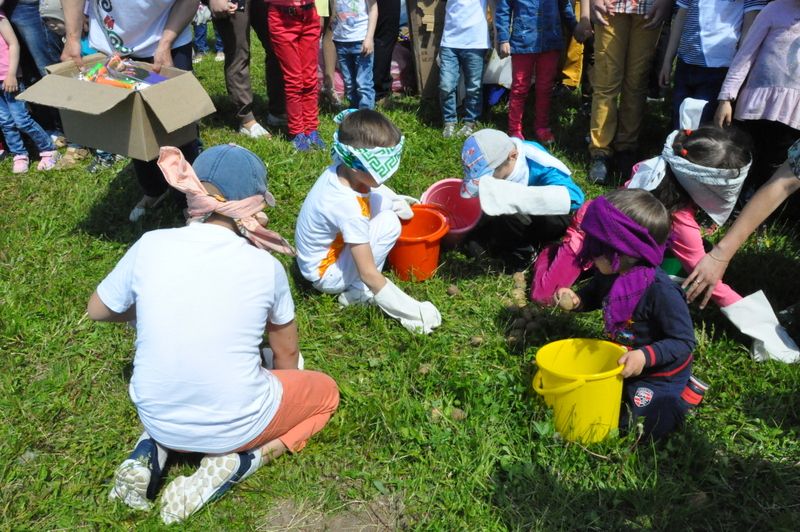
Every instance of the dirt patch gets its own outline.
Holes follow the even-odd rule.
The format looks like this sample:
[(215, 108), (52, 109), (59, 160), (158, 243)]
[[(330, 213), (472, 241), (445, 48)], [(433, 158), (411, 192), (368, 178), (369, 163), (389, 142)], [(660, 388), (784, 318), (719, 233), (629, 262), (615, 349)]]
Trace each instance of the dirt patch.
[(320, 530), (350, 532), (382, 532), (402, 529), (403, 502), (397, 497), (387, 495), (368, 501), (349, 501), (339, 508), (326, 512), (306, 502), (297, 503), (291, 500), (282, 500), (275, 504), (258, 529), (263, 532), (288, 530), (297, 531), (316, 531)]

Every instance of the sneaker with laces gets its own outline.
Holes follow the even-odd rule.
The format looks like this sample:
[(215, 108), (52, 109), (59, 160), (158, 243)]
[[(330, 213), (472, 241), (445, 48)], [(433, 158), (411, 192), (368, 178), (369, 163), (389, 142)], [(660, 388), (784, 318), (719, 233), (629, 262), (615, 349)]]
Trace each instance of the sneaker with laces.
[(53, 169), (57, 164), (60, 158), (59, 152), (55, 150), (45, 151), (39, 153), (40, 159), (36, 168), (41, 171), (45, 171)]
[(443, 138), (450, 138), (454, 136), (455, 135), (456, 127), (456, 123), (445, 123), (443, 129), (442, 134)]
[(259, 468), (262, 462), (259, 449), (251, 452), (233, 453), (221, 456), (207, 456), (203, 458), (197, 471), (189, 477), (179, 476), (167, 486), (162, 497), (161, 516), (164, 523), (169, 524), (182, 521), (200, 509), (209, 502), (219, 499), (235, 484), (242, 482)]
[(260, 138), (271, 139), (271, 133), (257, 122), (249, 127), (242, 125), (239, 130), (239, 133), (247, 136), (251, 138)]
[(475, 124), (471, 122), (465, 122), (461, 128), (457, 131), (456, 135), (460, 137), (467, 137), (471, 135), (475, 130)]
[(308, 136), (305, 135), (305, 133), (299, 133), (292, 138), (292, 143), (296, 151), (301, 152), (305, 152), (310, 151), (311, 147)]
[(224, 52), (220, 51), (218, 52), (216, 52), (214, 59), (215, 62), (222, 62), (225, 60), (225, 56)]
[(288, 124), (288, 119), (286, 113), (279, 115), (268, 114), (266, 120), (267, 126), (272, 127), (286, 127)]
[(307, 136), (310, 148), (313, 149), (325, 150), (327, 146), (319, 134), (317, 130), (315, 130), (310, 133)]
[(29, 168), (29, 157), (26, 155), (15, 155), (13, 158), (12, 173), (17, 174), (22, 173), (26, 173)]
[(139, 510), (148, 510), (152, 505), (151, 501), (155, 499), (156, 490), (161, 479), (162, 467), (166, 460), (166, 454), (160, 456), (158, 444), (151, 438), (141, 438), (134, 450), (129, 456), (117, 469), (114, 476), (114, 483), (108, 496), (109, 500), (120, 500), (130, 507)]
[(595, 184), (606, 184), (608, 179), (608, 159), (604, 156), (598, 155), (592, 157), (591, 165), (589, 170), (588, 179)]
[(535, 131), (536, 138), (542, 145), (546, 146), (550, 146), (555, 142), (555, 138), (552, 132), (549, 128), (540, 128)]

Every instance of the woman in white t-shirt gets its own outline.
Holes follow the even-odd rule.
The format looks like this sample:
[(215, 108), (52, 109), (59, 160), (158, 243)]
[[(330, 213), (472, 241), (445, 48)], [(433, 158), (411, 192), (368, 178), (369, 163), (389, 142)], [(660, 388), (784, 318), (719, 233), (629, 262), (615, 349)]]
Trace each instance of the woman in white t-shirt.
[[(136, 350), (129, 392), (145, 430), (131, 455), (118, 467), (110, 496), (138, 509), (150, 508), (169, 450), (205, 453), (199, 469), (189, 477), (179, 476), (168, 484), (162, 497), (161, 516), (166, 523), (182, 520), (253, 473), (259, 466), (284, 453), (301, 451), (310, 437), (323, 428), (339, 404), (336, 383), (324, 373), (297, 370), (302, 367), (292, 298), (284, 268), (266, 249), (293, 254), (291, 246), (276, 233), (267, 230), (263, 208), (275, 203), (265, 184), (266, 169), (262, 161), (250, 151), (232, 144), (209, 148), (190, 166), (177, 148), (163, 148), (158, 163), (170, 184), (187, 195), (190, 224), (184, 228), (150, 231), (136, 242), (99, 286), (89, 301), (88, 315), (98, 321), (136, 321)], [(267, 331), (274, 370), (262, 368), (260, 346)]]

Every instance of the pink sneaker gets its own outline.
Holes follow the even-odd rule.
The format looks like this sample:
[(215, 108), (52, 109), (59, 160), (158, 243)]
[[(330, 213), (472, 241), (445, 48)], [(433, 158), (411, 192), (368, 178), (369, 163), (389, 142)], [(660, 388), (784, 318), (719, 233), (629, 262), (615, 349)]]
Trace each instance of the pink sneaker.
[(27, 172), (29, 167), (29, 159), (27, 155), (14, 155), (13, 161), (12, 172), (16, 174), (23, 173)]
[(48, 151), (40, 152), (40, 160), (37, 166), (37, 170), (44, 171), (49, 170), (53, 168), (60, 157), (59, 152), (54, 150)]
[(549, 146), (555, 142), (555, 138), (552, 133), (552, 131), (548, 128), (541, 128), (536, 130), (535, 134), (538, 141), (545, 146)]

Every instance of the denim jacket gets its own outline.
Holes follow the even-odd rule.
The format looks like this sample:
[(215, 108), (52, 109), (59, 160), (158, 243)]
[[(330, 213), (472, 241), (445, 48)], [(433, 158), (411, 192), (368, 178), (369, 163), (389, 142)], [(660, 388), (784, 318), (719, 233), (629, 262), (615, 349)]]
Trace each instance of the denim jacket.
[(570, 0), (496, 0), (495, 26), (498, 43), (510, 42), (511, 54), (538, 53), (555, 50), (560, 50), (564, 48), (564, 38), (562, 30), (562, 21), (571, 32), (577, 23)]

